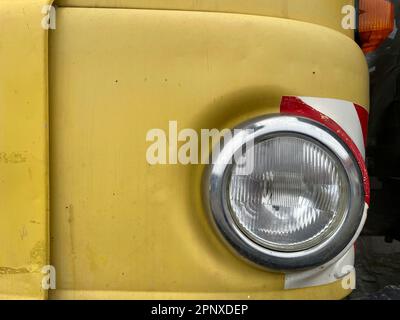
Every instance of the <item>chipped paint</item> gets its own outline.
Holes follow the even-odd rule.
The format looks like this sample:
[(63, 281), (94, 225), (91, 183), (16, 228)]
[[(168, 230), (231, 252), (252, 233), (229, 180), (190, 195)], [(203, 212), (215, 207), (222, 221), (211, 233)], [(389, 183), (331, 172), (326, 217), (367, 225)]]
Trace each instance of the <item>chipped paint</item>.
[(19, 164), (27, 162), (27, 153), (26, 151), (24, 152), (0, 152), (0, 163), (9, 164)]
[(41, 266), (45, 265), (47, 252), (46, 247), (43, 241), (38, 241), (31, 250), (30, 253), (30, 264), (33, 265)]
[(30, 273), (30, 271), (26, 268), (18, 268), (4, 267), (0, 267), (0, 276), (2, 275), (6, 275), (19, 274)]

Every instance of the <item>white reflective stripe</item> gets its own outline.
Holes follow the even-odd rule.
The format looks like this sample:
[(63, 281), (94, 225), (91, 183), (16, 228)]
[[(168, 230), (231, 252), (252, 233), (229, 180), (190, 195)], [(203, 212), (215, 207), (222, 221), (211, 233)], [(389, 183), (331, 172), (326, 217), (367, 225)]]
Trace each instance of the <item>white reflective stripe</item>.
[(327, 116), (337, 123), (350, 137), (356, 145), (360, 151), (365, 160), (365, 148), (362, 127), (357, 112), (353, 103), (346, 101), (342, 100), (325, 98), (303, 97), (299, 97), (303, 102), (311, 107)]
[(295, 289), (311, 287), (324, 285), (335, 282), (347, 275), (345, 272), (354, 267), (354, 244), (361, 232), (365, 223), (367, 217), (368, 205), (365, 204), (362, 220), (358, 229), (352, 240), (346, 248), (333, 260), (319, 267), (308, 270), (288, 273), (285, 274), (285, 278), (284, 289)]
[(325, 285), (337, 281), (341, 278), (346, 275), (345, 270), (354, 269), (354, 261), (355, 251), (353, 246), (341, 259), (334, 264), (332, 264), (327, 267), (321, 267), (310, 270), (303, 271), (301, 272), (289, 273), (285, 275), (285, 290), (311, 287)]

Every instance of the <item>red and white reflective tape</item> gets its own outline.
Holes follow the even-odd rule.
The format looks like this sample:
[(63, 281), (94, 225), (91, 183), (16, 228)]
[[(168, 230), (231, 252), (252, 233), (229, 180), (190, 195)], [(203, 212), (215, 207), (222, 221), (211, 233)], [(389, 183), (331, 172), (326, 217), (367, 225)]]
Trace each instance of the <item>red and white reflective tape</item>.
[(345, 142), (352, 152), (362, 172), (364, 187), (366, 204), (369, 205), (370, 201), (370, 187), (369, 178), (365, 162), (365, 146), (367, 134), (368, 120), (368, 113), (366, 109), (356, 104), (342, 100), (323, 98), (284, 96), (281, 101), (280, 112), (290, 114), (306, 117), (312, 119), (321, 123), (333, 131)]
[(370, 201), (370, 189), (368, 173), (366, 168), (365, 159), (365, 152), (368, 123), (368, 113), (366, 109), (356, 104), (342, 100), (322, 98), (286, 96), (282, 98), (280, 112), (309, 118), (321, 123), (336, 133), (347, 145), (352, 152), (362, 172), (365, 194), (365, 205), (363, 219), (358, 230), (353, 239), (338, 257), (329, 262), (323, 266), (310, 270), (291, 273), (285, 275), (285, 289), (292, 289), (309, 287), (327, 284), (334, 282), (343, 277), (343, 267), (354, 266), (354, 244), (360, 233), (365, 221)]

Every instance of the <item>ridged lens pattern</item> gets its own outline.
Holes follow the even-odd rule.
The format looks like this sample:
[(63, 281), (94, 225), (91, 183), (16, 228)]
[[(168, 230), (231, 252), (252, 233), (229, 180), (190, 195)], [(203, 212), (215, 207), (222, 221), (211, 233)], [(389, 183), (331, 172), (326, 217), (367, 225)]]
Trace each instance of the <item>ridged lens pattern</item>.
[[(350, 200), (348, 179), (341, 163), (329, 152), (319, 145), (305, 138), (296, 136), (280, 136), (264, 140), (256, 144), (234, 162), (228, 188), (229, 203), (233, 218), (241, 230), (252, 240), (267, 248), (278, 251), (299, 251), (308, 249), (324, 241), (336, 231), (345, 215)], [(243, 165), (247, 161), (253, 161), (254, 167), (251, 173)]]

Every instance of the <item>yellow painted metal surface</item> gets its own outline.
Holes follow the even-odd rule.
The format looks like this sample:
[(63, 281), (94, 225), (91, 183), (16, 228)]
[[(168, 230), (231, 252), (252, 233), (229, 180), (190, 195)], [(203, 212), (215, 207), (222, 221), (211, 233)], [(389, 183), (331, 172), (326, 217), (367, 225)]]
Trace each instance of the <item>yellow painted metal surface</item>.
[(89, 7), (112, 8), (151, 9), (163, 9), (193, 11), (202, 11), (236, 13), (277, 17), (292, 19), (322, 25), (333, 29), (343, 33), (350, 37), (354, 35), (353, 30), (343, 30), (341, 23), (343, 17), (342, 8), (347, 5), (353, 5), (355, 0), (251, 0), (202, 0), (198, 1), (178, 0), (76, 0), (57, 0), (55, 3), (60, 6), (69, 7)]
[(279, 300), (303, 300), (307, 299), (312, 300), (339, 300), (351, 293), (351, 290), (343, 290), (341, 281), (332, 284), (318, 287), (292, 290), (270, 291), (266, 290), (258, 292), (237, 292), (233, 291), (227, 292), (146, 292), (119, 291), (77, 290), (58, 290), (52, 293), (51, 298), (55, 300), (60, 299), (82, 300), (89, 299), (98, 299), (102, 300), (106, 299), (115, 300), (128, 299), (132, 300), (137, 299), (145, 299), (168, 300), (172, 299), (183, 300)]
[[(341, 298), (347, 294), (338, 283), (323, 287), (283, 291), (283, 275), (266, 272), (249, 265), (236, 257), (221, 243), (209, 226), (201, 201), (200, 184), (204, 166), (150, 166), (146, 161), (146, 132), (154, 127), (166, 129), (170, 120), (177, 120), (179, 128), (216, 128), (230, 127), (250, 117), (277, 111), (281, 95), (302, 95), (341, 98), (368, 106), (368, 74), (362, 54), (354, 43), (340, 33), (315, 25), (267, 16), (288, 17), (292, 19), (318, 23), (338, 30), (339, 9), (345, 1), (318, 2), (305, 0), (302, 7), (287, 1), (218, 1), (185, 2), (133, 1), (58, 1), (57, 26), (50, 39), (51, 211), (51, 261), (57, 268), (57, 290), (51, 293), (51, 298), (250, 298), (257, 299), (290, 298)], [(47, 32), (41, 27), (43, 0), (0, 0), (0, 298), (46, 299), (47, 294), (41, 287), (41, 268), (49, 262), (48, 203), (48, 141)], [(90, 6), (115, 6), (121, 9), (89, 9)], [(172, 10), (136, 10), (127, 8), (177, 9)], [(249, 13), (259, 16), (233, 14), (220, 12)]]
[(47, 87), (47, 33), (41, 27), (41, 8), (46, 1), (2, 1), (0, 3), (0, 298), (43, 299), (46, 295), (41, 286), (42, 277), (41, 268), (48, 263), (48, 114)]
[(57, 290), (50, 292), (50, 298), (251, 298), (259, 299), (282, 298), (341, 298), (348, 293), (338, 283), (327, 286), (289, 291), (283, 291), (284, 276), (256, 268), (239, 259), (225, 247), (210, 226), (201, 199), (201, 178), (204, 168), (200, 165), (149, 165), (146, 160), (146, 150), (151, 143), (146, 142), (146, 133), (153, 128), (168, 130), (168, 121), (178, 120), (178, 129), (227, 128), (253, 116), (278, 112), (281, 95), (296, 95), (338, 98), (368, 106), (368, 71), (361, 51), (353, 41), (339, 32), (316, 25), (287, 19), (237, 14), (185, 11), (61, 7), (57, 12), (57, 29), (50, 33), (50, 133), (51, 231), (51, 261), (57, 269)]

